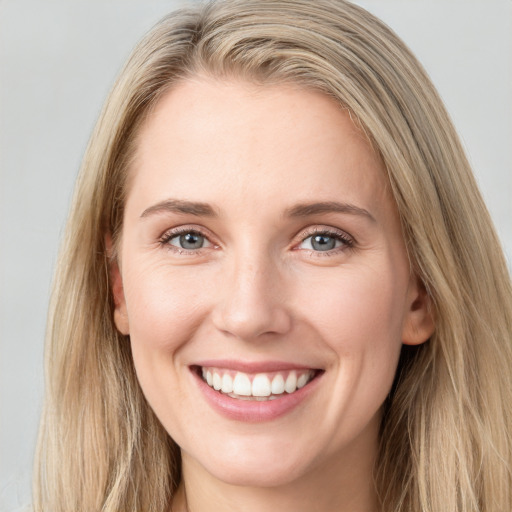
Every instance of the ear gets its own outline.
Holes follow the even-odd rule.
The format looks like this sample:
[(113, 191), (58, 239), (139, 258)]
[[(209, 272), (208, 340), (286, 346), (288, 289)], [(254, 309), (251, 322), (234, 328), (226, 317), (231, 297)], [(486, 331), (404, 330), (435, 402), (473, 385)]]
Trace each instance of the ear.
[(129, 335), (129, 325), (125, 298), (121, 273), (118, 262), (118, 258), (113, 256), (113, 246), (111, 236), (109, 233), (105, 238), (105, 240), (109, 262), (109, 275), (114, 302), (114, 322), (119, 332), (124, 335)]
[(408, 290), (405, 316), (402, 331), (402, 342), (406, 345), (418, 345), (423, 343), (428, 340), (435, 330), (435, 323), (432, 308), (431, 300), (422, 281), (414, 274), (411, 276)]

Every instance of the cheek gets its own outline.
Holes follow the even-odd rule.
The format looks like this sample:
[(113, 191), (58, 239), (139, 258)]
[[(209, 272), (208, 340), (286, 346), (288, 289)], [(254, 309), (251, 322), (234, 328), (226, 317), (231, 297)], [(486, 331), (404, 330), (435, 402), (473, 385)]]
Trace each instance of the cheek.
[(355, 410), (366, 410), (362, 405), (367, 403), (367, 410), (371, 414), (379, 408), (388, 393), (394, 378), (402, 344), (401, 336), (405, 298), (405, 287), (403, 278), (390, 271), (384, 273), (370, 267), (352, 272), (345, 268), (338, 277), (336, 286), (321, 286), (318, 282), (314, 293), (312, 287), (308, 287), (308, 294), (304, 289), (297, 300), (308, 306), (303, 306), (303, 316), (317, 335), (329, 348), (333, 356), (331, 360), (336, 382), (332, 385), (337, 389), (336, 396), (345, 395), (345, 404), (354, 404)]
[(302, 304), (303, 315), (318, 329), (336, 352), (343, 351), (350, 353), (362, 351), (366, 348), (382, 346), (388, 343), (401, 345), (400, 337), (404, 311), (406, 289), (403, 278), (388, 270), (380, 270), (369, 267), (359, 269), (343, 268), (335, 278), (317, 279), (313, 282), (301, 285), (296, 294), (298, 307)]
[(195, 335), (205, 316), (204, 293), (196, 284), (197, 280), (190, 275), (188, 279), (182, 279), (183, 272), (171, 273), (167, 265), (141, 266), (134, 265), (135, 272), (126, 268), (125, 277), (125, 293), (130, 332), (130, 339), (134, 364), (141, 388), (154, 411), (163, 411), (178, 405), (180, 394), (180, 380), (178, 376), (180, 372), (182, 349)]
[(180, 276), (185, 272), (171, 273), (165, 265), (148, 267), (134, 265), (135, 271), (126, 270), (125, 277), (125, 293), (130, 330), (130, 335), (134, 344), (142, 344), (148, 349), (162, 351), (171, 351), (180, 346), (197, 327), (202, 317), (201, 313), (204, 308), (204, 289), (200, 288), (198, 279), (190, 275), (188, 279)]
[(139, 383), (148, 402), (162, 422), (166, 424), (185, 406), (182, 402), (184, 394), (180, 377), (182, 349), (194, 336), (205, 316), (204, 291), (194, 284), (198, 281), (191, 276), (187, 279), (179, 277), (187, 272), (170, 273), (168, 265), (144, 265), (135, 263), (131, 267), (124, 268), (124, 288), (130, 332), (130, 340), (133, 359)]

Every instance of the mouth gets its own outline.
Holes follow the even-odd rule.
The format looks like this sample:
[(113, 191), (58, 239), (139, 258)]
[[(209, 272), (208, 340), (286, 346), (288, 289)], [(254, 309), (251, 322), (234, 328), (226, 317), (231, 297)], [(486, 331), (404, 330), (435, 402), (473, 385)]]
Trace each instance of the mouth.
[(231, 369), (211, 366), (201, 366), (195, 365), (190, 368), (197, 376), (213, 390), (221, 394), (237, 400), (264, 402), (286, 397), (306, 387), (324, 371), (321, 370), (309, 368), (302, 368), (253, 373), (249, 373)]

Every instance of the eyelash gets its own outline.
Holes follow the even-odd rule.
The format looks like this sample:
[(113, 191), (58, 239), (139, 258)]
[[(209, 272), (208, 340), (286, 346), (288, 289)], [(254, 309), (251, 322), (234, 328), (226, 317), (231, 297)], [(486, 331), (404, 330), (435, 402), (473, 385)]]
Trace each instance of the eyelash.
[(172, 245), (169, 242), (173, 239), (181, 235), (190, 234), (198, 235), (204, 238), (210, 243), (212, 247), (217, 247), (217, 245), (210, 241), (209, 236), (204, 233), (199, 229), (192, 227), (183, 226), (166, 232), (160, 237), (159, 241), (160, 245), (164, 247), (169, 250), (176, 252), (181, 255), (192, 255), (192, 256), (200, 254), (204, 248), (204, 247), (194, 250), (182, 248)]
[[(314, 257), (334, 256), (345, 250), (354, 248), (355, 244), (355, 239), (343, 231), (332, 228), (311, 228), (301, 233), (299, 243), (294, 246), (296, 250), (301, 250), (296, 247), (302, 244), (309, 238), (316, 236), (323, 236), (331, 238), (341, 242), (342, 246), (324, 251), (320, 251), (311, 249), (304, 249)], [(195, 256), (201, 254), (206, 247), (202, 247), (194, 250), (182, 248), (172, 245), (168, 242), (181, 235), (188, 234), (194, 234), (205, 238), (210, 243), (213, 248), (219, 247), (211, 241), (209, 236), (195, 227), (191, 227), (183, 226), (166, 232), (160, 237), (159, 242), (161, 246), (169, 250), (176, 252), (181, 255), (190, 255)]]
[(343, 231), (337, 229), (324, 227), (325, 228), (314, 228), (308, 229), (301, 233), (300, 237), (301, 241), (297, 245), (303, 244), (307, 239), (316, 236), (323, 236), (331, 238), (342, 243), (342, 246), (324, 251), (320, 251), (311, 249), (303, 249), (308, 251), (311, 256), (316, 257), (324, 257), (335, 256), (344, 251), (352, 249), (355, 247), (355, 239)]

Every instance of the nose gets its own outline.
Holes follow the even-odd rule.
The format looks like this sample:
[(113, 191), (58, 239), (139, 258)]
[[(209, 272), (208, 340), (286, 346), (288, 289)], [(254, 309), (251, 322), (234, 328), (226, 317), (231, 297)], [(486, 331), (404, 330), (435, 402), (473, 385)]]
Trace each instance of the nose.
[(254, 341), (272, 335), (285, 335), (292, 327), (292, 316), (285, 299), (286, 295), (284, 280), (277, 266), (271, 262), (269, 258), (260, 257), (258, 258), (241, 258), (230, 266), (230, 270), (224, 273), (224, 278), (219, 289), (217, 302), (212, 315), (216, 328), (226, 334), (245, 341)]

